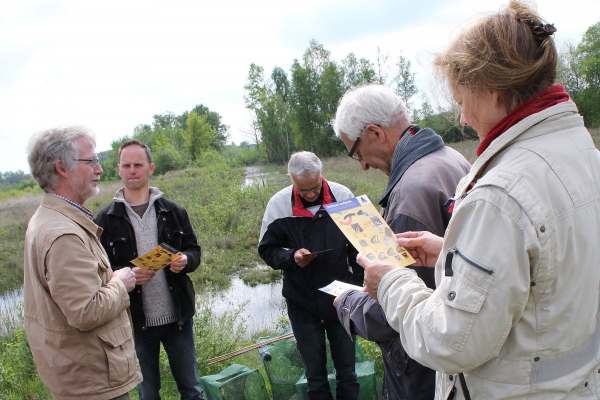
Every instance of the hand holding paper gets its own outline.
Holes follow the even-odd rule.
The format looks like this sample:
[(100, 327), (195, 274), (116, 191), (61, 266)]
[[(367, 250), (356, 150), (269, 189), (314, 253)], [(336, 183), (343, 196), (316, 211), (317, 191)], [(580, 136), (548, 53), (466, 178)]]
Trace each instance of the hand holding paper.
[(141, 269), (148, 270), (157, 271), (172, 263), (174, 261), (180, 258), (179, 251), (165, 243), (162, 243), (139, 257), (131, 261), (132, 264)]
[(155, 276), (156, 272), (155, 270), (148, 270), (137, 267), (133, 267), (132, 270), (134, 272), (136, 281), (136, 285), (143, 285), (147, 283)]
[(394, 269), (399, 268), (399, 265), (384, 261), (373, 261), (364, 255), (359, 253), (357, 257), (357, 262), (365, 269), (365, 273), (364, 277), (366, 285), (366, 290), (372, 298), (377, 300), (378, 285), (385, 274)]
[(187, 264), (187, 257), (186, 255), (182, 253), (178, 253), (176, 258), (172, 260), (170, 270), (174, 273), (180, 273)]
[(363, 287), (344, 282), (335, 280), (327, 286), (318, 289), (319, 290), (337, 297), (338, 296), (348, 290), (356, 290), (363, 291), (364, 289)]
[(294, 253), (294, 260), (298, 266), (302, 268), (308, 265), (317, 255), (310, 252), (309, 250), (303, 248), (298, 250)]
[(367, 258), (371, 260), (393, 263), (402, 267), (413, 264), (415, 261), (407, 250), (398, 244), (396, 237), (384, 219), (375, 208), (366, 195), (362, 195), (357, 197), (325, 205), (324, 207), (339, 228), (359, 252), (364, 253)]

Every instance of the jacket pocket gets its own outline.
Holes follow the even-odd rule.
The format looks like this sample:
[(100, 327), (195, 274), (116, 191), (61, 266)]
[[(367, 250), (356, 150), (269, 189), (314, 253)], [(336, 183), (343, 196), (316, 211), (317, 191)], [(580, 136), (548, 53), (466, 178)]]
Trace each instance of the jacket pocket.
[(174, 229), (176, 230), (165, 230), (165, 234), (166, 242), (171, 246), (180, 251), (181, 251), (183, 242), (184, 232), (180, 230)]
[(433, 298), (428, 307), (424, 309), (421, 317), (424, 323), (433, 334), (446, 345), (457, 351), (462, 351), (467, 342), (476, 319), (488, 295), (490, 286), (495, 278), (493, 269), (482, 265), (455, 248), (449, 251), (446, 256), (445, 272), (438, 287), (432, 296)]
[(119, 266), (130, 265), (129, 261), (136, 258), (137, 254), (132, 250), (132, 245), (126, 236), (115, 236), (107, 239), (108, 248), (106, 250), (112, 260), (114, 260), (115, 265), (112, 267)]
[(108, 368), (108, 382), (110, 387), (117, 387), (122, 385), (130, 379), (137, 369), (137, 363), (135, 357), (134, 344), (131, 327), (128, 323), (127, 325), (118, 326), (113, 329), (103, 332), (98, 332), (97, 334), (100, 340), (106, 356)]

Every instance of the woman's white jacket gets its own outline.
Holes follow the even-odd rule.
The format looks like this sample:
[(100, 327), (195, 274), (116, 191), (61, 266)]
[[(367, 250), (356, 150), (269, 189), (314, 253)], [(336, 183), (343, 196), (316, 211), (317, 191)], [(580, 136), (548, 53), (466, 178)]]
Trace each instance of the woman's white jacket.
[(454, 391), (457, 399), (465, 398), (457, 374), (463, 372), (471, 399), (567, 399), (600, 398), (600, 328), (598, 322), (600, 282), (600, 156), (574, 103), (567, 101), (528, 117), (512, 127), (491, 143), (457, 187), (455, 209), (445, 235), (444, 246), (436, 265), (436, 291), (429, 290), (410, 269), (398, 269), (386, 274), (380, 283), (378, 296), (391, 326), (400, 332), (402, 343), (409, 355), (422, 364), (437, 370), (436, 399), (445, 399)]

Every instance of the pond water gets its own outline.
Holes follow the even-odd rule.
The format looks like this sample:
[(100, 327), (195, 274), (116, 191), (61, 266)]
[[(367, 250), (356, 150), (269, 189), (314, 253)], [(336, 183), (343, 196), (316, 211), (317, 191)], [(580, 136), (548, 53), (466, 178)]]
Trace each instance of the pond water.
[(22, 324), (19, 308), (23, 300), (23, 292), (21, 288), (0, 295), (0, 334), (8, 333), (5, 331), (12, 329), (13, 326)]
[(282, 188), (292, 183), (286, 174), (263, 172), (260, 166), (251, 166), (249, 167), (245, 167), (245, 176), (244, 181), (241, 185), (242, 188), (253, 186), (263, 187), (267, 185), (267, 182), (270, 183), (276, 187), (280, 187)]
[(244, 181), (241, 186), (244, 188), (256, 185), (260, 187), (266, 186), (267, 181), (271, 174), (262, 172), (261, 168), (257, 166), (252, 166), (248, 167), (245, 167), (245, 177)]
[[(245, 285), (243, 281), (237, 276), (232, 276), (230, 281), (231, 285), (228, 289), (211, 294), (209, 297), (213, 304), (212, 310), (215, 315), (221, 315), (226, 312), (231, 312), (239, 309), (243, 306), (240, 315), (244, 321), (236, 321), (236, 326), (242, 323), (246, 326), (246, 336), (249, 338), (252, 334), (265, 331), (272, 331), (281, 316), (287, 315), (284, 300), (281, 293), (282, 285), (282, 280), (267, 284), (262, 284), (252, 287)], [(269, 268), (264, 265), (257, 268)]]
[[(268, 284), (262, 284), (252, 287), (245, 285), (240, 277), (234, 274), (231, 278), (231, 285), (228, 289), (211, 293), (209, 297), (214, 315), (220, 316), (227, 312), (231, 312), (243, 306), (240, 315), (242, 319), (236, 322), (236, 326), (243, 323), (246, 327), (247, 337), (255, 333), (274, 329), (276, 323), (281, 316), (286, 315), (285, 303), (281, 294), (282, 280)], [(13, 291), (0, 295), (0, 332), (8, 327), (21, 323), (18, 308), (23, 300), (23, 292), (21, 288)], [(267, 268), (265, 265), (257, 268)]]

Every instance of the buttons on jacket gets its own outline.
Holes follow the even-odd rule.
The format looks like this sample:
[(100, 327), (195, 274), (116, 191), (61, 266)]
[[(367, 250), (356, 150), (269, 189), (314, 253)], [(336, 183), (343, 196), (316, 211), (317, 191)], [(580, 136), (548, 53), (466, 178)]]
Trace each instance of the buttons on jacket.
[(536, 362), (540, 361), (540, 357), (535, 357), (534, 360)]
[(543, 233), (544, 233), (546, 229), (544, 225), (543, 225), (541, 226), (540, 227), (540, 232)]
[(453, 375), (449, 375), (449, 381), (453, 381), (454, 378)]
[(454, 300), (456, 297), (456, 293), (453, 291), (452, 291), (448, 293), (448, 299), (450, 300)]

